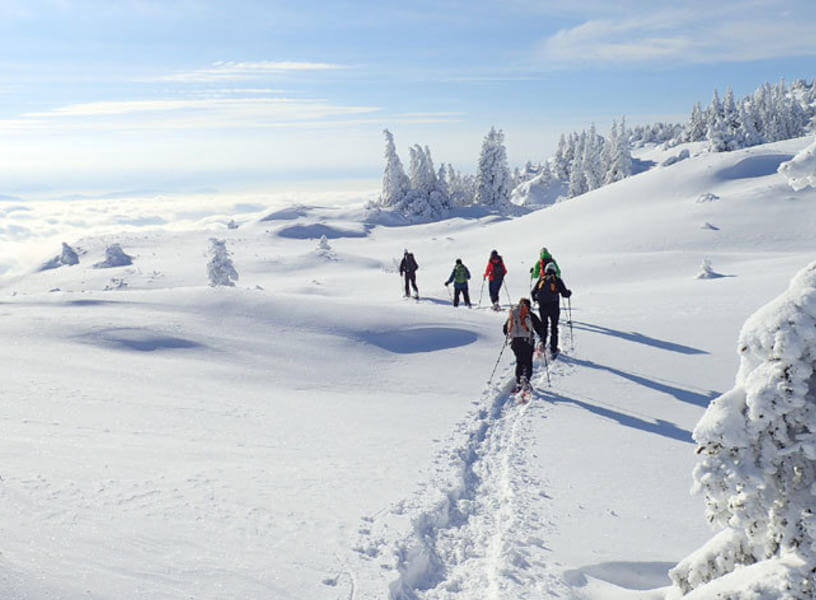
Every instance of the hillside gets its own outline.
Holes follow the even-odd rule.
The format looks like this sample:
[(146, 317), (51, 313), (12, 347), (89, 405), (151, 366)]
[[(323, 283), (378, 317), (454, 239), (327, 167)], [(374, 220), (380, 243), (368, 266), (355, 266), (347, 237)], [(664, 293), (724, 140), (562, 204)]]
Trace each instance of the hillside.
[[(700, 499), (688, 496), (695, 456), (689, 433), (711, 398), (731, 387), (737, 364), (736, 337), (746, 316), (783, 290), (794, 273), (813, 259), (816, 191), (792, 192), (775, 168), (811, 141), (799, 139), (728, 153), (699, 155), (669, 167), (659, 167), (518, 219), (457, 219), (406, 227), (362, 226), (351, 209), (301, 206), (229, 230), (214, 222), (207, 230), (148, 224), (114, 234), (67, 241), (83, 250), (79, 265), (0, 279), (0, 360), (10, 367), (3, 376), (2, 499), (0, 578), (10, 598), (310, 598), (544, 598), (661, 598), (667, 570), (709, 537)], [(474, 303), (489, 251), (498, 248), (508, 266), (509, 298), (528, 294), (528, 270), (542, 244), (555, 254), (573, 298), (574, 336), (562, 318), (562, 355), (550, 369), (551, 384), (539, 363), (533, 402), (520, 408), (508, 402), (511, 359), (505, 351), (493, 387), (485, 385), (502, 347), (501, 316), (486, 310), (451, 309), (443, 284), (458, 256), (471, 268)], [(225, 237), (241, 277), (235, 289), (206, 286), (207, 239)], [(418, 256), (420, 301), (402, 300), (394, 261), (407, 246)], [(113, 241), (135, 258), (130, 267), (92, 269)], [(723, 278), (695, 279), (705, 257)], [(328, 235), (331, 251), (317, 249), (317, 234)]]

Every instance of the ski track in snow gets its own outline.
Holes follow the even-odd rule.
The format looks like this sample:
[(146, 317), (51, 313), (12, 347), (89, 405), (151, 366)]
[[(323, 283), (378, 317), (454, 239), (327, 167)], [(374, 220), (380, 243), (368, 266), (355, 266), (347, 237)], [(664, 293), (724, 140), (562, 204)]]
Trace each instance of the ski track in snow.
[[(448, 479), (433, 483), (433, 489), (421, 492), (426, 501), (406, 501), (414, 511), (411, 531), (407, 538), (390, 543), (397, 560), (398, 577), (390, 585), (389, 600), (431, 600), (477, 598), (485, 599), (567, 597), (568, 587), (561, 578), (559, 565), (549, 561), (546, 535), (555, 527), (552, 515), (545, 514), (548, 497), (545, 490), (546, 484), (531, 477), (526, 466), (539, 458), (528, 453), (532, 418), (547, 418), (549, 407), (535, 390), (530, 402), (519, 405), (510, 393), (513, 377), (505, 371), (505, 382), (485, 390), (476, 410), (459, 427), (464, 439), (449, 445), (437, 459)], [(355, 550), (366, 560), (380, 555), (379, 547), (388, 543), (381, 537), (379, 542), (359, 545)], [(548, 385), (542, 361), (533, 380), (536, 389)], [(550, 376), (555, 378), (569, 367), (550, 364)], [(364, 527), (361, 533), (370, 536), (370, 527)]]

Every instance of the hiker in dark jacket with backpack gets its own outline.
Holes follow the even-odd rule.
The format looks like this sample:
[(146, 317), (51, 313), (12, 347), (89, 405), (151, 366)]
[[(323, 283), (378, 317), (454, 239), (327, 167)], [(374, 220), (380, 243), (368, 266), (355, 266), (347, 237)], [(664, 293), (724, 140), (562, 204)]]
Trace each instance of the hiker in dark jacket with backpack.
[(465, 303), (470, 309), (471, 305), (469, 296), (468, 281), (471, 276), (469, 271), (460, 258), (457, 258), (455, 265), (448, 280), (443, 285), (448, 286), (452, 281), (454, 284), (454, 291), (453, 306), (458, 307), (460, 294), (464, 296)]
[(499, 296), (503, 281), (507, 271), (502, 258), (494, 248), (491, 253), (483, 278), (489, 278), (489, 292), (493, 310), (500, 310), (499, 300)]
[[(560, 312), (560, 297), (570, 298), (572, 291), (567, 289), (563, 281), (557, 274), (557, 266), (551, 261), (545, 266), (543, 276), (538, 280), (531, 293), (532, 297), (539, 305), (540, 316), (545, 332), (549, 327), (550, 335), (550, 357), (555, 358), (558, 354), (558, 324)], [(546, 334), (542, 338), (542, 344), (546, 339)]]
[(529, 389), (529, 382), (532, 376), (533, 364), (533, 358), (535, 347), (535, 333), (543, 340), (546, 336), (546, 331), (539, 319), (532, 310), (530, 300), (523, 297), (518, 304), (510, 309), (509, 316), (503, 327), (503, 332), (510, 341), (510, 345), (516, 358), (516, 388), (514, 392), (524, 389)]
[(404, 295), (406, 298), (410, 296), (409, 284), (412, 286), (415, 294), (415, 298), (419, 298), (417, 285), (416, 282), (416, 272), (419, 267), (412, 253), (405, 249), (403, 258), (400, 264), (399, 270), (400, 276), (404, 276), (405, 280), (405, 291)]

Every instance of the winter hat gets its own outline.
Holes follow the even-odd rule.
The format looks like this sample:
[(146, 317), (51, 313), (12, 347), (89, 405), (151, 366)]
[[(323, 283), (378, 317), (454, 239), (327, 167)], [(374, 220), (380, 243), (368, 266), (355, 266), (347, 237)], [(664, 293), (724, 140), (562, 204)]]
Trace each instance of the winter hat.
[(544, 269), (546, 273), (556, 273), (557, 269), (554, 263), (552, 262), (551, 262), (546, 265)]
[(462, 262), (461, 258), (457, 258), (456, 260), (456, 264), (462, 264)]
[(407, 248), (405, 249), (404, 250), (404, 254), (409, 254), (409, 252)]
[(491, 251), (491, 257), (497, 257), (498, 255), (497, 249), (496, 251), (495, 249)]

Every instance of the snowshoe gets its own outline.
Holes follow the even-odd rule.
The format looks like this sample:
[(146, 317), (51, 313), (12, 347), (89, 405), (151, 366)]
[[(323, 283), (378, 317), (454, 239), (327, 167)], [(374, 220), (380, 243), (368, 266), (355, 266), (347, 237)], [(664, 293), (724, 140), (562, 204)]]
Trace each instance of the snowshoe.
[(532, 387), (529, 381), (526, 377), (522, 376), (518, 385), (519, 390), (516, 394), (517, 403), (524, 404), (530, 401), (532, 394)]

